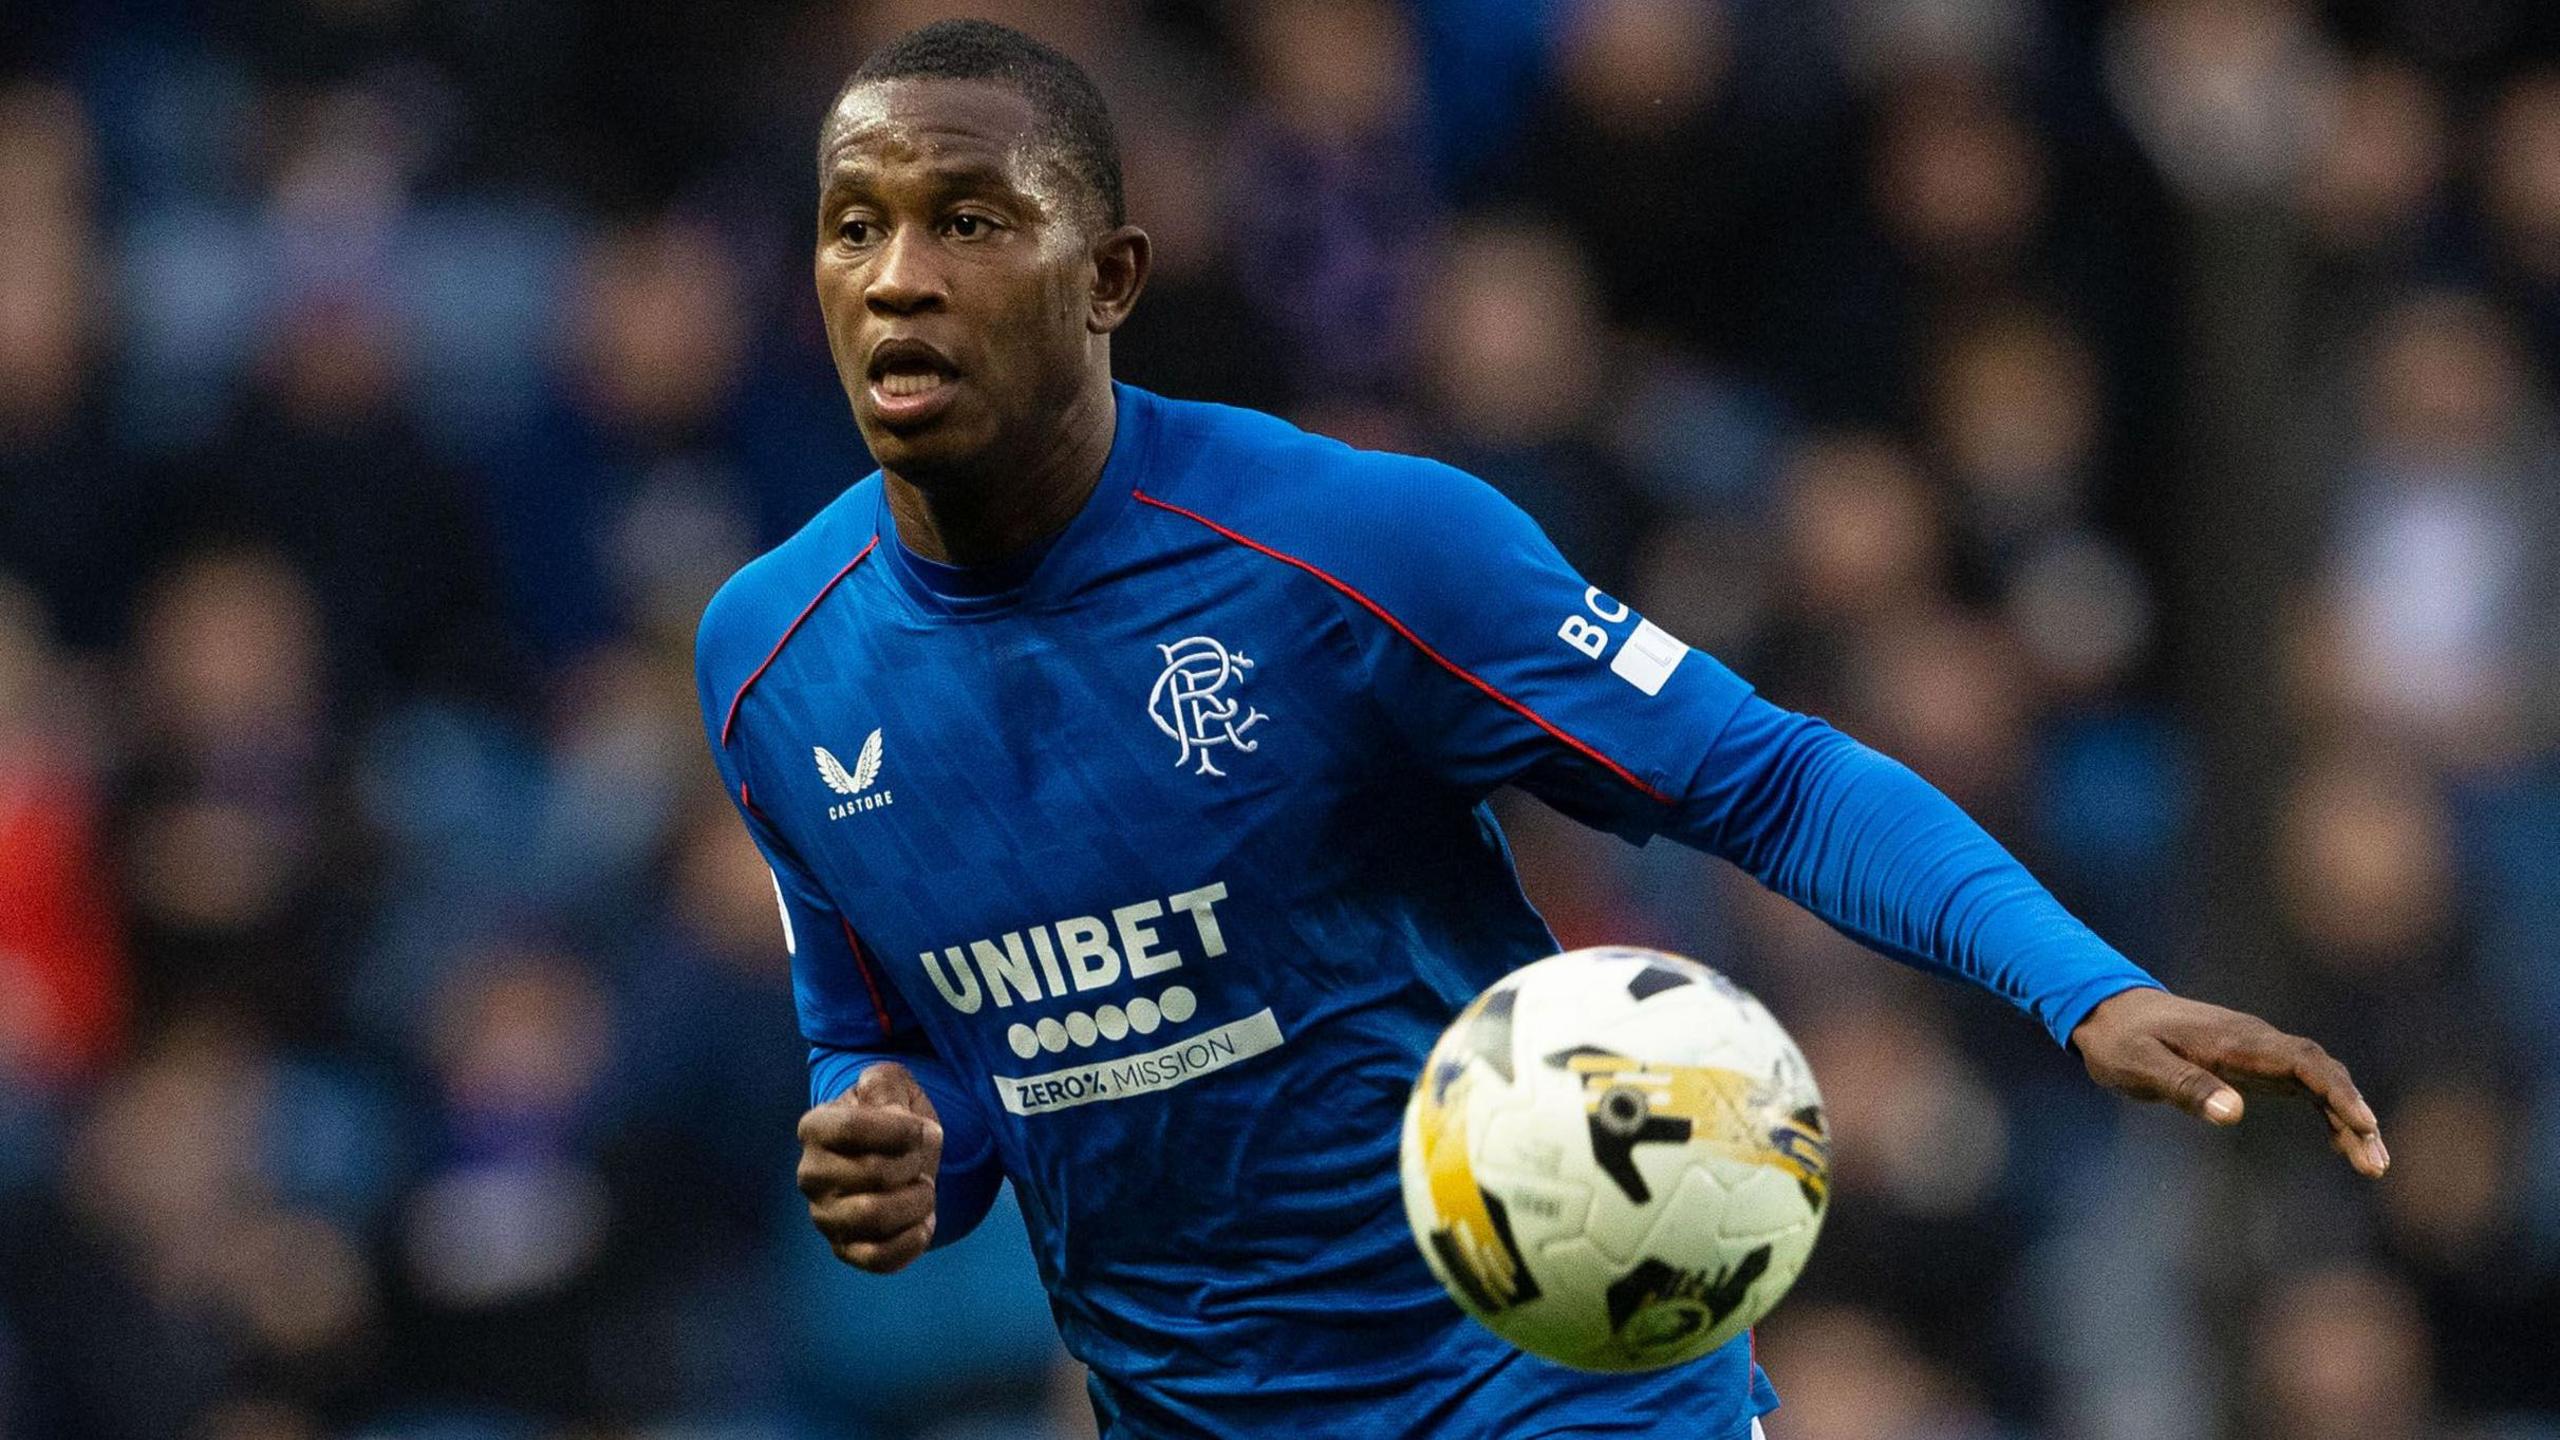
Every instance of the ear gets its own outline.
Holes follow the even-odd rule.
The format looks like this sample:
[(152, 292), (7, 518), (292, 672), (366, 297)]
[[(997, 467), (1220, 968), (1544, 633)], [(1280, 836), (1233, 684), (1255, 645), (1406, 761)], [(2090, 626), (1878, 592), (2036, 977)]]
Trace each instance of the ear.
[(1099, 335), (1113, 332), (1129, 317), (1143, 289), (1151, 267), (1151, 240), (1141, 229), (1125, 225), (1105, 233), (1094, 241), (1091, 253), (1095, 281), (1086, 322), (1089, 332)]

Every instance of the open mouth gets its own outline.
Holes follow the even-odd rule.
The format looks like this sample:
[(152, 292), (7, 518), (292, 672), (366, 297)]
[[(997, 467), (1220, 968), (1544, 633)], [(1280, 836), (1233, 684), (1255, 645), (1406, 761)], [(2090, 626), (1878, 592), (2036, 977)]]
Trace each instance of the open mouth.
[(938, 371), (927, 369), (894, 369), (886, 373), (875, 383), (884, 396), (897, 399), (907, 399), (927, 394), (949, 383), (949, 377)]
[(901, 339), (884, 342), (874, 350), (869, 368), (869, 400), (882, 422), (892, 426), (912, 425), (931, 418), (948, 403), (957, 378), (956, 368), (936, 349), (920, 341)]

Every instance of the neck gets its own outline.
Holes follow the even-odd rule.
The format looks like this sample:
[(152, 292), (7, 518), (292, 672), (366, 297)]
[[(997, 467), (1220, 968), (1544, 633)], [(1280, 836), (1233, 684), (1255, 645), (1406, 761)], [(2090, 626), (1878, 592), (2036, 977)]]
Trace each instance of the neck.
[(1106, 375), (1079, 395), (1048, 434), (1026, 457), (994, 459), (976, 472), (939, 476), (926, 486), (884, 468), (887, 499), (904, 546), (926, 559), (954, 566), (982, 565), (1004, 560), (1065, 529), (1091, 496), (1110, 453), (1116, 429), (1116, 399)]

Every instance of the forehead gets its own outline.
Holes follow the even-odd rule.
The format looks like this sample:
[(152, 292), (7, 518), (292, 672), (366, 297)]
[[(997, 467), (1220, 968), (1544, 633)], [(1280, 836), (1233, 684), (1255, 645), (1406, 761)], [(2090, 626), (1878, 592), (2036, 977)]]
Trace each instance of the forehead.
[(822, 128), (818, 170), (822, 184), (837, 177), (909, 166), (989, 168), (1020, 173), (1048, 148), (1036, 108), (1018, 88), (995, 80), (896, 79), (864, 83), (844, 93)]

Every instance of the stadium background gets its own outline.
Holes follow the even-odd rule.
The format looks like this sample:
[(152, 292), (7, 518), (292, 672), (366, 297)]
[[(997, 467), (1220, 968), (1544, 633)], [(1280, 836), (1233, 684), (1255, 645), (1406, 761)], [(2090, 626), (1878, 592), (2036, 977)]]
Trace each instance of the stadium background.
[[(1531, 887), (1566, 940), (1661, 943), (1732, 968), (1792, 1023), (1834, 1106), (1840, 1200), (1816, 1262), (1761, 1341), (1786, 1401), (1777, 1440), (2369, 1440), (2560, 1435), (2560, 581), (2554, 385), (2560, 350), (2560, 24), (2532, 0), (1467, 0), (1030, 4), (981, 3), (1085, 59), (1113, 99), (1159, 273), (1117, 352), (1123, 376), (1465, 464), (1518, 498), (1600, 582), (1763, 685), (1911, 761), (1985, 819), (2100, 928), (2169, 980), (2323, 1037), (2376, 1098), (2398, 1163), (2381, 1185), (2355, 1184), (2298, 1108), (2224, 1135), (2098, 1096), (2028, 1022), (1872, 959), (1685, 851), (1628, 849), (1523, 806), (1506, 809)], [(790, 1178), (802, 1080), (769, 887), (712, 784), (688, 694), (691, 623), (714, 583), (865, 468), (818, 329), (809, 279), (812, 137), (830, 90), (869, 44), (937, 7), (814, 0), (610, 6), (586, 0), (61, 0), (0, 15), (0, 1237), (0, 1436), (22, 1437), (1066, 1437), (1088, 1426), (1010, 1217), (891, 1281), (842, 1270), (809, 1231)]]

